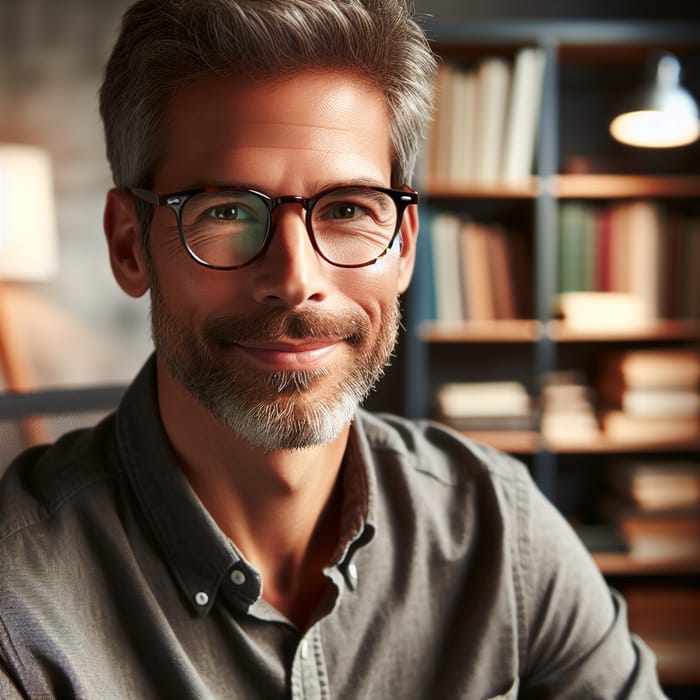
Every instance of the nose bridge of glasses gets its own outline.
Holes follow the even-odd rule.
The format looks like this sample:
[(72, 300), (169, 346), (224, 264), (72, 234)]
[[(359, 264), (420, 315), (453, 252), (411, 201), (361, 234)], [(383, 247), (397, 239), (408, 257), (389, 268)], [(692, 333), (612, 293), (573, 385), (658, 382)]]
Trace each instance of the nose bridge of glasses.
[(308, 210), (309, 206), (309, 201), (307, 198), (300, 195), (285, 195), (279, 197), (273, 198), (270, 203), (270, 211), (271, 215), (280, 206), (284, 204), (299, 204), (304, 210)]
[[(302, 195), (283, 195), (270, 200), (269, 207), (270, 216), (269, 227), (270, 235), (274, 234), (279, 222), (280, 214), (275, 211), (282, 205), (286, 204), (299, 205), (301, 208), (300, 215), (308, 235), (312, 236), (309, 230), (307, 216), (309, 209), (312, 205), (312, 201)], [(312, 237), (312, 245), (315, 245)]]

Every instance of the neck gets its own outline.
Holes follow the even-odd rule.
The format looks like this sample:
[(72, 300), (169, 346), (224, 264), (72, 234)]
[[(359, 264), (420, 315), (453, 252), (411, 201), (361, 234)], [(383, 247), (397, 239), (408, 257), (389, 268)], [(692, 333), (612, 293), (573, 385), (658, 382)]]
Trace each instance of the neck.
[(338, 543), (342, 493), (340, 469), (348, 438), (349, 426), (333, 442), (304, 449), (267, 452), (252, 446), (235, 435), (177, 383), (160, 367), (158, 381), (160, 411), (166, 431), (185, 474), (197, 495), (222, 531), (233, 540), (249, 562), (260, 571), (264, 582), (264, 598), (302, 627), (306, 623), (328, 584), (322, 572)]

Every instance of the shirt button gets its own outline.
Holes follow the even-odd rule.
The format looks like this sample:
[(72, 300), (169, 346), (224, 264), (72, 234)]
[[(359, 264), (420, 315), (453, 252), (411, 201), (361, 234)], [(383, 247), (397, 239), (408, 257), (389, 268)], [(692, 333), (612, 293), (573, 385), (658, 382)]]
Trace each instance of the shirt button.
[(348, 574), (351, 579), (354, 583), (358, 581), (358, 570), (356, 564), (353, 562), (349, 564), (348, 569)]
[(209, 596), (204, 592), (198, 592), (195, 596), (195, 601), (197, 605), (201, 607), (206, 606), (209, 601)]
[(231, 582), (236, 585), (240, 585), (244, 584), (246, 580), (246, 576), (241, 570), (236, 569), (231, 572), (230, 577)]
[(305, 660), (307, 659), (309, 654), (308, 646), (308, 642), (305, 638), (301, 643), (300, 650), (300, 654), (301, 658)]

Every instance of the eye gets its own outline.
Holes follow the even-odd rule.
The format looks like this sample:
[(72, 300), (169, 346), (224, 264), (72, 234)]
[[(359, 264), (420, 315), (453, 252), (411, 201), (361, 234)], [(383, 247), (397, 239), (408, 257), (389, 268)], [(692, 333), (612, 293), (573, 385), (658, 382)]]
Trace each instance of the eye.
[(234, 203), (223, 203), (210, 208), (207, 212), (207, 217), (223, 221), (242, 221), (250, 219), (250, 215), (245, 209)]
[(360, 209), (357, 205), (349, 203), (339, 203), (334, 206), (330, 212), (330, 218), (335, 219), (350, 219), (360, 215)]

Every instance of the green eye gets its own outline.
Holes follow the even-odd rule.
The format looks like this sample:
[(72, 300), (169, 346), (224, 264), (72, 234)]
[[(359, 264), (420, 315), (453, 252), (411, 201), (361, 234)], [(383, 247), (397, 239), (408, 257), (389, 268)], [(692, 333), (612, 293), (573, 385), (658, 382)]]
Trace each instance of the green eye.
[(208, 216), (211, 218), (223, 221), (233, 221), (246, 220), (248, 217), (245, 211), (234, 204), (222, 204), (211, 208), (208, 212)]

